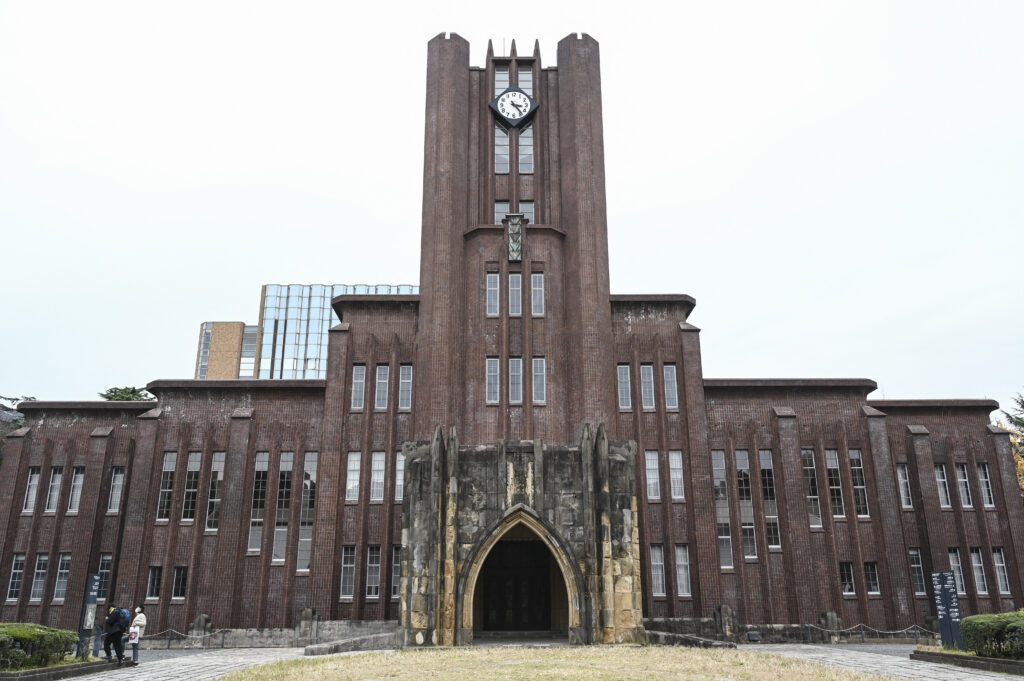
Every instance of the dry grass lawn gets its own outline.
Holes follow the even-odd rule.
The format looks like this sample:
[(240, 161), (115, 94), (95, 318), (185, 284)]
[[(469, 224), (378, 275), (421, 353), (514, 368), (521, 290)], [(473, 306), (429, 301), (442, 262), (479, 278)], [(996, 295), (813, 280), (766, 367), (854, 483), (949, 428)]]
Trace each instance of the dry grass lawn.
[(506, 679), (612, 681), (626, 680), (659, 681), (663, 680), (724, 681), (780, 681), (794, 679), (810, 681), (879, 681), (879, 677), (758, 652), (726, 649), (707, 650), (679, 647), (588, 646), (543, 648), (501, 647), (441, 648), (307, 658), (277, 663), (238, 672), (225, 677), (225, 681), (353, 681), (423, 679), (454, 681), (482, 681)]

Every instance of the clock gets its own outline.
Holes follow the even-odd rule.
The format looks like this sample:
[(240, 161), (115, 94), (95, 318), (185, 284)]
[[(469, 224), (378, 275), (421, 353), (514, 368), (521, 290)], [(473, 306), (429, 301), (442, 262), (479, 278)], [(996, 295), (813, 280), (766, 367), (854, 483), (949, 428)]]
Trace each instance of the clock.
[(538, 103), (524, 91), (512, 86), (500, 94), (489, 104), (491, 108), (505, 126), (514, 128), (523, 125), (531, 119), (537, 108)]

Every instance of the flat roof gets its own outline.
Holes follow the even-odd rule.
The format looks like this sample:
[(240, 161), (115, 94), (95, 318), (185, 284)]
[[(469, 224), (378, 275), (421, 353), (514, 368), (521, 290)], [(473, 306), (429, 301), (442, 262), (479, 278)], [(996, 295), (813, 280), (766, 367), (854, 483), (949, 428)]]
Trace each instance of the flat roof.
[(780, 388), (841, 388), (850, 389), (855, 388), (864, 389), (869, 391), (877, 389), (877, 383), (871, 379), (861, 378), (730, 378), (726, 379), (704, 378), (704, 388), (752, 388), (757, 389)]
[(37, 410), (77, 410), (81, 409), (102, 410), (128, 410), (147, 411), (157, 406), (157, 401), (109, 401), (105, 400), (73, 401), (45, 401), (34, 400), (20, 402), (17, 407), (18, 411), (23, 412)]

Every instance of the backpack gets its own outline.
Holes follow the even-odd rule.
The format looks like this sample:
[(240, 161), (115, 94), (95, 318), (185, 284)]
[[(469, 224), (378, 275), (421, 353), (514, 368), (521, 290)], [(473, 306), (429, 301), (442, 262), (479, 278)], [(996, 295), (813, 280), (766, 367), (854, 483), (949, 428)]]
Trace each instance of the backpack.
[(118, 621), (124, 632), (128, 629), (130, 618), (130, 612), (126, 609), (122, 608), (117, 611), (118, 617)]

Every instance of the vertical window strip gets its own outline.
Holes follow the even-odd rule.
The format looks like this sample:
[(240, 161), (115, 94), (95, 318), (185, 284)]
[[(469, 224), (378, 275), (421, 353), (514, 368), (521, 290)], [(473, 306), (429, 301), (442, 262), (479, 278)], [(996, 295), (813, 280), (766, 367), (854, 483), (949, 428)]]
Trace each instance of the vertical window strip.
[(963, 508), (970, 508), (974, 505), (970, 489), (968, 477), (968, 469), (966, 463), (956, 463), (955, 466), (960, 499)]
[(316, 485), (317, 478), (318, 452), (306, 452), (304, 457), (300, 516), (299, 535), (297, 553), (296, 570), (305, 571), (310, 569), (313, 528), (315, 517)]
[(410, 410), (412, 405), (412, 391), (413, 369), (412, 365), (408, 364), (400, 365), (399, 388), (399, 395), (398, 410)]
[(375, 410), (386, 410), (388, 406), (389, 392), (389, 365), (386, 364), (376, 365), (375, 401), (374, 406)]
[(966, 592), (959, 549), (954, 547), (948, 549), (950, 568), (953, 571), (956, 588), (958, 594), (965, 594)]
[(688, 545), (684, 544), (677, 544), (675, 548), (677, 596), (691, 596), (691, 584), (690, 567)]
[(69, 496), (68, 513), (77, 513), (80, 507), (81, 497), (84, 480), (85, 468), (80, 466), (73, 467), (70, 495)]
[(645, 410), (653, 410), (655, 407), (653, 369), (653, 365), (649, 364), (641, 364), (640, 367), (642, 408)]
[(940, 507), (947, 508), (951, 508), (951, 502), (945, 466), (944, 464), (935, 464), (934, 468)]
[(520, 174), (532, 174), (534, 171), (534, 154), (533, 131), (533, 125), (531, 124), (520, 130), (518, 137), (518, 170)]
[(1010, 586), (1006, 561), (1005, 551), (1003, 547), (993, 547), (993, 560), (998, 586), (999, 594), (1010, 594)]
[(403, 453), (399, 452), (396, 455), (396, 470), (395, 481), (394, 500), (398, 502), (402, 501), (404, 497), (404, 476), (405, 458)]
[(509, 360), (509, 400), (510, 404), (518, 404), (522, 403), (522, 358), (518, 357), (511, 357)]
[(868, 594), (880, 594), (880, 582), (877, 562), (865, 562), (864, 566), (866, 587)]
[(510, 83), (509, 74), (509, 65), (495, 65), (495, 81), (494, 96), (497, 96), (509, 88)]
[[(519, 201), (519, 211), (524, 217), (524, 222), (527, 224), (535, 224), (535, 206), (534, 201)], [(534, 315), (543, 314), (535, 312)]]
[(188, 456), (181, 521), (190, 521), (195, 519), (198, 494), (202, 452), (190, 452)]
[(647, 496), (648, 500), (660, 500), (659, 466), (658, 461), (658, 452), (653, 450), (647, 450), (645, 453), (645, 473)]
[(736, 450), (735, 455), (737, 482), (737, 494), (740, 508), (741, 536), (744, 558), (750, 559), (757, 558), (756, 536), (755, 534), (749, 462), (749, 452), (745, 450)]
[(651, 573), (652, 595), (656, 597), (666, 595), (663, 546), (660, 544), (652, 544), (650, 548), (651, 556)]
[(60, 489), (62, 484), (63, 470), (63, 466), (53, 466), (51, 469), (51, 474), (44, 511), (49, 513), (56, 512), (59, 499)]
[(676, 374), (676, 364), (664, 364), (663, 371), (665, 398), (665, 408), (670, 410), (679, 408), (678, 399), (678, 392)]
[(849, 456), (853, 486), (853, 494), (855, 506), (855, 512), (858, 517), (868, 517), (869, 513), (868, 500), (866, 488), (866, 477), (863, 462), (863, 457), (860, 449), (850, 449)]
[(809, 521), (810, 527), (822, 527), (822, 521), (813, 449), (802, 449), (801, 454), (804, 474)]
[(162, 579), (162, 566), (150, 566), (148, 571), (146, 599), (160, 599), (160, 591)]
[(358, 501), (360, 496), (360, 474), (361, 452), (349, 452), (347, 460), (346, 486), (345, 501), (350, 502)]
[(247, 552), (258, 553), (261, 549), (263, 527), (265, 512), (266, 499), (268, 488), (269, 462), (269, 452), (256, 452), (254, 478)]
[(682, 454), (680, 450), (669, 450), (669, 456), (670, 478), (671, 494), (672, 498), (681, 500), (685, 498), (684, 489), (684, 484)]
[(509, 273), (509, 315), (513, 317), (519, 317), (522, 313), (522, 273)]
[(284, 562), (287, 551), (287, 541), (290, 512), (290, 505), (294, 456), (294, 452), (280, 452), (279, 479), (275, 511), (274, 536), (272, 551), (272, 562)]
[(39, 480), (41, 468), (37, 466), (29, 467), (28, 473), (26, 489), (23, 505), (23, 513), (30, 513), (34, 511), (35, 504), (38, 491)]
[(510, 154), (509, 133), (500, 125), (495, 122), (494, 131), (494, 172), (497, 174), (505, 174), (509, 173), (510, 165)]
[(617, 364), (617, 371), (618, 402), (620, 410), (627, 410), (631, 409), (631, 400), (630, 369), (629, 364)]
[(543, 273), (531, 273), (531, 314), (535, 317), (543, 316), (545, 313), (545, 286)]
[(546, 359), (543, 357), (534, 357), (532, 367), (532, 400), (534, 404), (541, 404), (546, 403)]
[(533, 93), (533, 79), (532, 64), (518, 64), (517, 67), (518, 85), (519, 89), (532, 97)]
[(914, 593), (916, 595), (926, 595), (926, 586), (920, 548), (909, 548), (909, 563)]
[(772, 453), (770, 449), (763, 449), (758, 451), (761, 473), (762, 495), (766, 526), (766, 538), (770, 548), (781, 547), (781, 532), (778, 514), (778, 505), (775, 486)]
[(184, 566), (175, 566), (174, 571), (172, 590), (172, 599), (177, 600), (182, 600), (186, 597), (188, 576), (188, 567)]
[(355, 546), (350, 545), (342, 546), (341, 582), (340, 585), (340, 596), (343, 598), (352, 598), (354, 594), (355, 560)]
[(366, 366), (361, 364), (353, 365), (351, 399), (351, 410), (362, 410), (364, 407), (365, 383), (366, 373)]
[(845, 517), (845, 508), (842, 495), (841, 480), (837, 450), (831, 449), (826, 449), (825, 453), (827, 477), (829, 489), (831, 509), (833, 517)]
[(845, 595), (852, 595), (856, 593), (855, 580), (854, 581), (853, 564), (850, 562), (840, 562), (839, 566), (840, 570), (840, 577), (842, 593)]
[(973, 574), (976, 591), (979, 595), (988, 593), (987, 579), (984, 570), (982, 549), (979, 547), (972, 547), (970, 550)]
[(499, 359), (495, 357), (487, 357), (486, 362), (485, 400), (487, 404), (497, 404), (499, 401)]
[(897, 464), (897, 474), (902, 508), (907, 509), (912, 509), (913, 505), (908, 467), (907, 464)]
[(381, 546), (368, 546), (367, 559), (366, 584), (366, 596), (370, 598), (378, 598), (380, 591)]
[(978, 463), (977, 466), (980, 485), (983, 497), (983, 504), (987, 509), (995, 506), (994, 492), (991, 479), (990, 471), (988, 463)]
[(392, 601), (399, 598), (400, 594), (401, 562), (401, 545), (394, 545), (392, 548), (392, 559), (391, 588), (390, 593)]
[(371, 466), (370, 501), (383, 501), (384, 495), (385, 465), (385, 453), (382, 451), (376, 451), (371, 453)]
[(216, 531), (219, 527), (219, 521), (226, 456), (226, 452), (214, 452), (212, 460), (208, 494), (208, 500), (205, 526), (206, 530)]
[(494, 208), (494, 225), (501, 225), (509, 212), (510, 212), (510, 203), (507, 201), (495, 201)]
[(713, 488), (716, 513), (716, 520), (719, 554), (721, 568), (732, 568), (734, 564), (731, 537), (731, 526), (726, 476), (725, 455), (724, 450), (711, 450), (713, 481)]
[(499, 288), (500, 287), (499, 276), (497, 273), (488, 273), (486, 276), (486, 316), (491, 317), (499, 316)]
[(42, 600), (48, 566), (48, 554), (44, 553), (37, 553), (30, 596), (30, 601), (38, 601)]
[(163, 461), (158, 498), (156, 520), (169, 520), (177, 455), (176, 452), (165, 452)]
[(112, 567), (112, 553), (100, 553), (97, 573), (99, 577), (97, 592), (97, 600), (106, 600), (108, 596)]
[(24, 574), (26, 553), (14, 553), (13, 558), (9, 586), (6, 598), (8, 600), (19, 600)]

